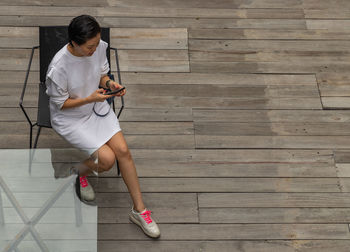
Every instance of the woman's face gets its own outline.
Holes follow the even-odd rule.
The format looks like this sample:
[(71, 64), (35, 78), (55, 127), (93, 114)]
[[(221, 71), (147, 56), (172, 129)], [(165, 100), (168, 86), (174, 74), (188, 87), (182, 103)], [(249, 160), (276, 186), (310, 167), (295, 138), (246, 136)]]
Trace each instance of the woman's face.
[(99, 44), (101, 37), (100, 33), (98, 33), (95, 37), (88, 40), (83, 44), (79, 45), (77, 44), (73, 41), (72, 42), (74, 46), (74, 51), (77, 55), (82, 56), (92, 56), (96, 49)]

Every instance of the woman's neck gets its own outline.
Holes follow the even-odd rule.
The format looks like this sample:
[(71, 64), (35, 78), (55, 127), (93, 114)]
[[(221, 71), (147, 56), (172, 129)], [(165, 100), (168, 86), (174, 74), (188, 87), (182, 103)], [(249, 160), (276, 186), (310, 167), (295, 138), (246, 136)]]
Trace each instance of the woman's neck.
[(82, 55), (78, 54), (75, 50), (73, 46), (70, 44), (68, 44), (67, 48), (69, 52), (73, 55), (77, 57), (82, 57)]

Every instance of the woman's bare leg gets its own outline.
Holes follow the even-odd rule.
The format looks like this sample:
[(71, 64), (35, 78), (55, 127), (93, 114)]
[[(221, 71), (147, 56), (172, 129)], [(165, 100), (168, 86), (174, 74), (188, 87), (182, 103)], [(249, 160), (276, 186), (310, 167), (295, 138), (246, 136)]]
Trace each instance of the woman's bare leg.
[[(86, 176), (95, 171), (99, 173), (102, 172), (109, 170), (114, 165), (115, 161), (115, 155), (113, 151), (110, 147), (105, 144), (104, 145), (100, 147), (97, 151), (97, 157), (96, 156), (96, 154), (93, 154), (91, 158), (89, 158), (84, 161), (78, 166), (79, 174), (81, 176)], [(96, 158), (97, 158), (98, 162), (98, 165), (95, 161)]]
[(123, 179), (129, 191), (134, 204), (134, 209), (139, 212), (145, 209), (145, 206), (143, 202), (140, 187), (135, 165), (128, 147), (122, 132), (119, 132), (113, 136), (106, 144), (112, 149), (115, 155), (118, 160), (118, 162)]

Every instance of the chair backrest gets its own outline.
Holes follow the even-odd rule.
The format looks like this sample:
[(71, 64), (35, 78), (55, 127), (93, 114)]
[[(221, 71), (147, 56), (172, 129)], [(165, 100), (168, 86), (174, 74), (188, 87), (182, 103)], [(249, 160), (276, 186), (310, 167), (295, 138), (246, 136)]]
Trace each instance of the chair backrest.
[[(38, 106), (37, 125), (43, 127), (51, 127), (50, 119), (49, 102), (49, 98), (46, 93), (46, 87), (45, 82), (47, 70), (50, 63), (52, 59), (55, 55), (62, 47), (68, 43), (68, 26), (40, 26), (39, 29), (40, 71), (40, 76), (39, 95)], [(110, 32), (109, 28), (101, 28), (101, 39), (109, 44), (110, 44)], [(110, 51), (108, 47), (107, 52), (107, 59), (110, 64)]]

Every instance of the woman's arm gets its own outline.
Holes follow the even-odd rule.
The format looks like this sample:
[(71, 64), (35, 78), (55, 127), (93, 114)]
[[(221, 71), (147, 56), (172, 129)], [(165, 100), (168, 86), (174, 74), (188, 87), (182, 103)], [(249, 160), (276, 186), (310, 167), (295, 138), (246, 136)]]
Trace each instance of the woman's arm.
[(104, 95), (103, 93), (105, 92), (104, 89), (99, 89), (95, 91), (91, 94), (91, 95), (85, 98), (77, 98), (75, 99), (69, 98), (66, 100), (61, 108), (61, 109), (65, 109), (77, 107), (90, 103), (95, 102), (102, 102), (106, 99), (111, 97), (114, 95)]
[(103, 75), (100, 80), (100, 86), (107, 89), (108, 88), (110, 88), (106, 86), (106, 82), (111, 79), (109, 77), (108, 75)]
[[(116, 90), (122, 88), (123, 86), (112, 80), (106, 75), (105, 75), (101, 77), (100, 82), (100, 86), (107, 89)], [(126, 91), (125, 88), (124, 90), (120, 92), (113, 96), (121, 96), (125, 95)], [(107, 86), (107, 82), (108, 81), (109, 81)]]

